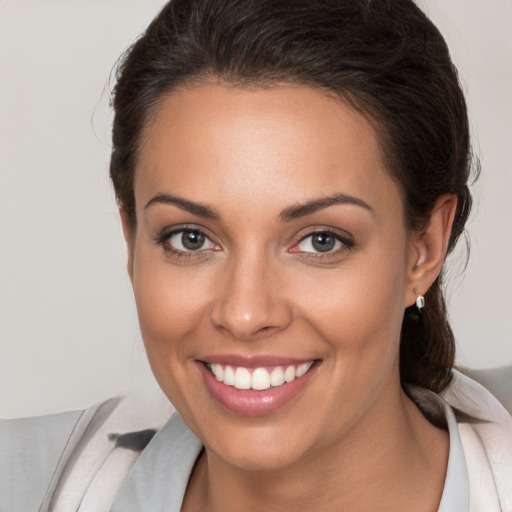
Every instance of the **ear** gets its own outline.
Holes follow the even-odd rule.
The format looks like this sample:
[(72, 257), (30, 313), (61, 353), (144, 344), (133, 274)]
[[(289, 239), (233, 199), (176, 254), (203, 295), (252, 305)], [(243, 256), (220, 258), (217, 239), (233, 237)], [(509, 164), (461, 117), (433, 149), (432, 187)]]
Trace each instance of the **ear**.
[(429, 222), (425, 229), (412, 235), (410, 243), (408, 280), (405, 301), (405, 308), (415, 303), (417, 297), (425, 294), (440, 273), (445, 260), (446, 255), (457, 204), (457, 196), (453, 194), (447, 194), (442, 196), (437, 200), (430, 217)]
[(133, 264), (135, 244), (135, 227), (133, 221), (128, 213), (125, 208), (121, 205), (119, 210), (124, 238), (126, 242), (128, 251), (127, 269), (130, 280), (133, 284)]

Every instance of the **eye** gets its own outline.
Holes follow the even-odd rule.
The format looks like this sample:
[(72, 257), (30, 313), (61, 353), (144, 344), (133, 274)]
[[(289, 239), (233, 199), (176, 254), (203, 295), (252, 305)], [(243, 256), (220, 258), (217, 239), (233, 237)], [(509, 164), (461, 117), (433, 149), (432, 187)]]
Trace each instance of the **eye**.
[(336, 253), (345, 248), (350, 248), (354, 245), (352, 241), (344, 238), (331, 231), (319, 231), (317, 232), (311, 233), (301, 239), (299, 243), (292, 249), (292, 252), (314, 253), (319, 254)]
[(202, 231), (195, 229), (182, 229), (163, 236), (161, 242), (167, 250), (174, 252), (181, 252), (185, 253), (209, 250), (217, 250), (220, 248), (206, 236)]

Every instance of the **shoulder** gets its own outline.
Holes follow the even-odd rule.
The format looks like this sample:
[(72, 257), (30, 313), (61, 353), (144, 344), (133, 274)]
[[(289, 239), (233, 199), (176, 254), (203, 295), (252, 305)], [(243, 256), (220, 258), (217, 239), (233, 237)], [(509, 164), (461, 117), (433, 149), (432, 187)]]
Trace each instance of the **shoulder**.
[(460, 368), (460, 373), (472, 379), (480, 384), (492, 393), (500, 402), (511, 415), (512, 413), (512, 363), (511, 365), (494, 368), (484, 369), (474, 369), (463, 367)]
[(116, 492), (135, 461), (154, 435), (168, 419), (173, 412), (173, 408), (164, 396), (156, 390), (151, 396), (116, 397), (84, 410), (32, 418), (0, 421), (0, 511), (23, 512), (30, 510), (52, 510), (60, 500), (72, 505), (69, 509), (77, 509), (85, 491), (91, 484), (105, 460), (114, 452), (119, 462), (115, 473), (116, 481), (111, 483), (111, 493)]
[(469, 481), (470, 502), (482, 504), (482, 510), (512, 510), (512, 456), (512, 418), (503, 405), (482, 385), (455, 369), (452, 383), (441, 395), (451, 407), (455, 415), (466, 462)]
[[(36, 510), (43, 498), (67, 442), (83, 411), (74, 411), (65, 413), (39, 417), (8, 420), (0, 420), (0, 509), (13, 511), (22, 510)], [(29, 486), (19, 484), (22, 482), (30, 482)]]

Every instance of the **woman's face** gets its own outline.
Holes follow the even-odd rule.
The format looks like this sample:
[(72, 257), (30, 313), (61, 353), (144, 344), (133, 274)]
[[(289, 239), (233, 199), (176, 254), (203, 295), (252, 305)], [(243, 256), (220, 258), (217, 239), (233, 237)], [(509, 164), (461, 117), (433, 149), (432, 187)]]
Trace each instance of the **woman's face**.
[(400, 394), (398, 367), (399, 336), (404, 307), (415, 301), (408, 274), (415, 262), (409, 245), (400, 190), (386, 171), (374, 130), (365, 118), (344, 103), (307, 87), (237, 88), (213, 84), (180, 89), (163, 100), (145, 130), (135, 180), (137, 225), (131, 241), (129, 265), (143, 337), (151, 366), (159, 384), (185, 420), (213, 456), (238, 467), (257, 469), (283, 467), (342, 447), (357, 435), (379, 428), (396, 409)]

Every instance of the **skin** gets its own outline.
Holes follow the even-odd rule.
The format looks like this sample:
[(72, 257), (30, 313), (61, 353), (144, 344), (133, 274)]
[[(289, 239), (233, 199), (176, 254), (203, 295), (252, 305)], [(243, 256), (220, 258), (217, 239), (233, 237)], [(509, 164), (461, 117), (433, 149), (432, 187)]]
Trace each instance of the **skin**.
[[(135, 179), (137, 226), (132, 226), (121, 209), (129, 253), (128, 269), (133, 286), (141, 328), (151, 367), (161, 387), (205, 447), (191, 477), (182, 510), (319, 510), (326, 511), (399, 510), (436, 511), (443, 489), (448, 453), (448, 435), (427, 422), (401, 389), (398, 366), (399, 335), (404, 309), (428, 289), (442, 267), (456, 202), (452, 195), (439, 198), (426, 230), (413, 234), (406, 229), (401, 191), (384, 166), (378, 138), (370, 123), (346, 104), (307, 87), (281, 85), (269, 89), (232, 87), (215, 83), (179, 89), (163, 99), (145, 129)], [(304, 389), (290, 403), (270, 414), (252, 417), (231, 413), (212, 398), (199, 372), (196, 361), (212, 354), (273, 355), (320, 361)], [(161, 235), (183, 227), (201, 229), (209, 238), (201, 251), (169, 253), (173, 241)], [(354, 204), (334, 204), (284, 222), (280, 216), (292, 206), (342, 193), (363, 201), (369, 208)], [(313, 231), (327, 229), (350, 241), (319, 257), (305, 237)], [(173, 203), (153, 199), (166, 194), (209, 207), (219, 218), (207, 218)]]

